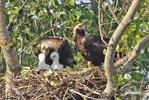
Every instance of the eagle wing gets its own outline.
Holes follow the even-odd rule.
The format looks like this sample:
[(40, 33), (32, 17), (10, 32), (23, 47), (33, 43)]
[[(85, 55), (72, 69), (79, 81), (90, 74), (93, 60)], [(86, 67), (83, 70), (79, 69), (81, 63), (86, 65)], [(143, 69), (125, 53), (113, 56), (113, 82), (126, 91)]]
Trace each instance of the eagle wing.
[[(84, 43), (84, 47), (87, 54), (87, 59), (88, 57), (89, 61), (91, 61), (93, 65), (97, 66), (101, 65), (101, 64), (104, 60), (104, 56), (103, 51), (107, 46), (101, 41), (100, 36), (92, 35), (87, 35), (85, 40)], [(107, 39), (104, 41), (108, 42), (110, 40)]]
[(58, 52), (60, 56), (60, 60), (59, 58), (60, 63), (64, 65), (65, 66), (72, 66), (73, 64), (73, 56), (72, 49), (67, 40), (63, 38), (57, 37), (50, 37), (40, 42), (37, 46), (37, 50), (38, 54), (42, 52), (44, 51), (42, 50), (46, 50), (44, 49), (48, 50), (48, 55), (46, 57), (46, 63), (50, 65), (51, 65), (52, 61), (49, 59), (51, 52), (55, 51), (59, 51)]
[(77, 42), (75, 44), (76, 49), (79, 51), (84, 58), (84, 59), (88, 61), (89, 59), (88, 58), (88, 54), (85, 48), (85, 44), (84, 46), (86, 39), (85, 37), (79, 40), (77, 40)]
[[(74, 58), (73, 56), (72, 49), (67, 40), (66, 39), (62, 42), (64, 43), (60, 46), (62, 47), (58, 49), (58, 51), (60, 54), (60, 64), (61, 62), (65, 65), (63, 66), (71, 66), (72, 67), (74, 63), (73, 57)], [(63, 59), (68, 58), (65, 60)]]
[(43, 48), (47, 49), (48, 48), (52, 48), (57, 51), (58, 49), (59, 48), (60, 48), (63, 43), (63, 39), (62, 38), (54, 37), (50, 37), (40, 42), (37, 46), (37, 52), (40, 53), (42, 52)]

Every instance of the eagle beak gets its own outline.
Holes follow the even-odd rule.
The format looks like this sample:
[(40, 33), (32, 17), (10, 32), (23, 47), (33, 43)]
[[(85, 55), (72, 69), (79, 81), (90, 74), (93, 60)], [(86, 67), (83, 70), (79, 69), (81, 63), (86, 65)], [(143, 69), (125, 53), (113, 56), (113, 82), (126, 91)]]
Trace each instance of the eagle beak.
[(78, 24), (79, 29), (87, 30), (86, 29), (86, 25), (84, 24)]

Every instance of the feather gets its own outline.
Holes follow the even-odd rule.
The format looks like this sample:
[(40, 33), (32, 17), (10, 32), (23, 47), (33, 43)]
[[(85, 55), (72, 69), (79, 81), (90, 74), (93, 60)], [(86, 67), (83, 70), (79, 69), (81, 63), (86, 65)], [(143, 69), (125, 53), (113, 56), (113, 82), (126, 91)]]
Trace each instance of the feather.
[(43, 40), (40, 42), (39, 43), (37, 46), (37, 50), (38, 54), (45, 52), (45, 48), (46, 50), (46, 64), (51, 65), (53, 61), (50, 59), (50, 56), (53, 51), (55, 51), (59, 53), (59, 59), (60, 65), (61, 63), (64, 67), (68, 66), (73, 67), (74, 61), (73, 53), (72, 52), (72, 48), (69, 44), (67, 40), (65, 38), (57, 37), (50, 37), (46, 38), (45, 40)]
[[(82, 55), (86, 61), (90, 61), (94, 66), (100, 66), (103, 61), (104, 61), (104, 57), (103, 50), (106, 49), (107, 46), (103, 43), (100, 37), (100, 36), (93, 35), (89, 35), (87, 32), (87, 30), (85, 24), (79, 24), (75, 26), (73, 36), (75, 42), (75, 46), (76, 48)], [(109, 40), (110, 39), (104, 38), (107, 43)]]

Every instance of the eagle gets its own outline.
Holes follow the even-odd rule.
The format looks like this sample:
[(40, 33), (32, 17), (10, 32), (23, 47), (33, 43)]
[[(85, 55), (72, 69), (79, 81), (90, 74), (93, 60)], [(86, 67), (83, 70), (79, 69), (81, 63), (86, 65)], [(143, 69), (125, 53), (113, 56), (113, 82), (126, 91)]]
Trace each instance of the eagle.
[(45, 63), (45, 59), (46, 57), (45, 53), (40, 53), (38, 56), (39, 61), (37, 69), (39, 70), (41, 67), (45, 67), (43, 68), (48, 69), (51, 67), (49, 65)]
[(44, 53), (40, 53), (38, 56), (39, 61), (37, 69), (37, 73), (39, 73), (43, 71), (49, 70), (50, 68), (51, 67), (47, 64), (46, 64), (45, 60), (46, 58), (46, 54)]
[(46, 53), (48, 52), (49, 54), (49, 50), (45, 49), (45, 51), (44, 49), (42, 54), (41, 52), (38, 56), (39, 61), (37, 69), (37, 73), (41, 74), (39, 73), (41, 72), (45, 72), (43, 71), (51, 70), (51, 71), (56, 69), (59, 70), (65, 70), (62, 64), (60, 64), (59, 59), (59, 53), (55, 51), (54, 51), (50, 53), (50, 58), (49, 58), (52, 62), (51, 63), (53, 64), (50, 65), (46, 64), (45, 60), (46, 58)]
[(54, 52), (54, 51), (58, 53), (59, 57), (59, 63), (63, 65), (64, 68), (67, 66), (73, 67), (73, 63), (74, 65), (75, 63), (72, 51), (72, 47), (71, 47), (66, 39), (61, 37), (49, 37), (39, 42), (37, 46), (37, 52), (38, 54), (43, 53), (46, 49), (46, 51), (45, 55), (46, 53), (45, 63), (51, 66), (51, 65), (53, 62), (53, 61), (50, 57), (52, 52)]
[[(78, 50), (86, 61), (88, 61), (89, 66), (99, 66), (103, 63), (101, 62), (104, 62), (104, 55), (103, 50), (107, 48), (107, 45), (103, 43), (100, 36), (88, 34), (87, 29), (85, 24), (79, 23), (81, 24), (78, 24), (74, 27), (73, 36), (75, 44), (76, 49)], [(109, 40), (110, 39), (104, 38), (104, 39), (107, 43)]]
[(60, 64), (59, 59), (59, 53), (55, 51), (53, 51), (50, 56), (50, 60), (51, 58), (53, 62), (52, 63), (50, 67), (52, 70), (58, 69), (63, 70), (64, 70), (64, 68), (62, 64)]

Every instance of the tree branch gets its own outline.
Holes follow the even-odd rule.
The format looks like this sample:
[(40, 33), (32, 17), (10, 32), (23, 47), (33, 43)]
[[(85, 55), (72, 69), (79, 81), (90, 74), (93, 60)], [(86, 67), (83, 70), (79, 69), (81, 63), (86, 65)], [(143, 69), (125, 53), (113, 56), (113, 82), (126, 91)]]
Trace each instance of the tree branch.
[(114, 63), (114, 67), (116, 68), (120, 67), (120, 66), (125, 64), (125, 62), (129, 59), (130, 55), (129, 54), (125, 56)]
[(146, 46), (148, 43), (149, 45), (149, 35), (148, 35), (142, 39), (135, 47), (132, 53), (131, 54), (131, 55), (128, 60), (123, 67), (122, 71), (121, 69), (121, 74), (124, 74), (130, 72), (132, 70), (133, 66), (132, 66), (135, 60), (140, 53), (142, 48)]
[(119, 22), (114, 12), (113, 11), (111, 6), (109, 0), (106, 0), (108, 4), (108, 7), (113, 17), (113, 18), (117, 23), (118, 25), (119, 23)]
[(101, 23), (101, 18), (102, 14), (101, 13), (101, 8), (100, 10), (101, 6), (100, 8), (101, 2), (100, 0), (99, 0), (98, 5), (98, 21), (100, 34), (100, 37), (102, 41), (106, 46), (107, 44), (105, 40), (104, 41), (103, 34), (101, 28), (102, 28)]
[(34, 44), (39, 38), (48, 33), (52, 31), (55, 27), (52, 27), (52, 28), (43, 33), (38, 37), (36, 38), (25, 47), (17, 54), (19, 55), (23, 52), (28, 48)]
[(123, 19), (116, 29), (108, 44), (107, 51), (105, 57), (104, 65), (105, 73), (107, 80), (107, 84), (105, 90), (102, 92), (108, 97), (112, 96), (116, 89), (117, 85), (117, 78), (114, 68), (114, 56), (117, 44), (121, 37), (124, 33), (124, 32), (130, 23), (134, 16), (136, 12), (136, 10), (141, 0), (133, 0), (133, 1), (127, 13), (124, 17)]
[(2, 57), (1, 48), (0, 51), (0, 74), (2, 71)]
[[(142, 39), (135, 47), (135, 49), (131, 52), (133, 53), (128, 54), (124, 57), (114, 63), (114, 67), (116, 68), (117, 73), (125, 75), (123, 74), (125, 74), (131, 71), (133, 66), (131, 65), (135, 62), (134, 61), (140, 53), (141, 50), (144, 46), (145, 48), (145, 44), (146, 46), (149, 42), (149, 35), (148, 35)], [(121, 65), (123, 65), (123, 68), (120, 68)]]

